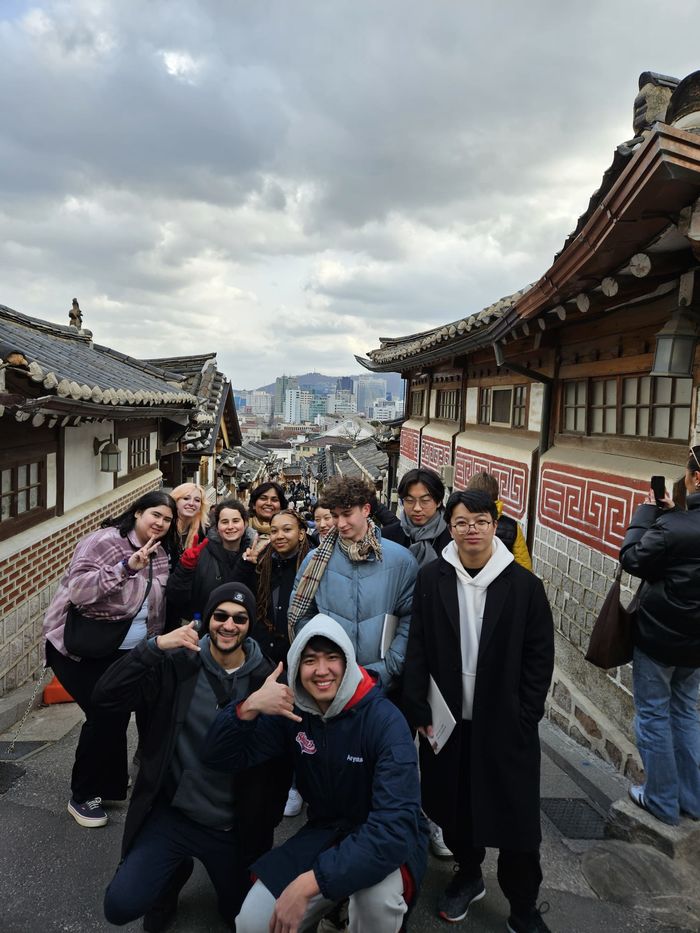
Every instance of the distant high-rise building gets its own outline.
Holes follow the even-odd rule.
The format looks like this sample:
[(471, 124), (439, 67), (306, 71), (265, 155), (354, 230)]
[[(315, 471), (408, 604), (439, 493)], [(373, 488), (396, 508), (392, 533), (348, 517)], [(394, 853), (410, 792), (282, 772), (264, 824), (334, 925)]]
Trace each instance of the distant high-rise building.
[(297, 378), (284, 375), (276, 378), (275, 388), (274, 414), (280, 416), (284, 415), (286, 396), (287, 389), (299, 389)]
[(369, 414), (369, 410), (375, 399), (380, 398), (385, 398), (387, 390), (387, 383), (386, 379), (372, 376), (359, 376), (357, 380), (357, 386), (356, 390), (357, 398), (357, 410), (365, 414)]
[(353, 381), (352, 377), (338, 377), (336, 385), (336, 390), (346, 391), (353, 392)]
[(250, 408), (251, 412), (255, 415), (264, 417), (268, 417), (272, 414), (273, 402), (273, 397), (270, 393), (263, 391), (258, 390), (246, 392), (246, 406)]
[(348, 389), (337, 389), (334, 393), (329, 394), (326, 401), (327, 405), (326, 410), (328, 414), (338, 414), (342, 415), (349, 414), (353, 414), (357, 412), (357, 402), (356, 397), (352, 391)]
[(283, 413), (283, 418), (285, 423), (296, 423), (302, 421), (300, 413), (302, 389), (296, 388), (287, 388), (285, 395), (285, 401)]

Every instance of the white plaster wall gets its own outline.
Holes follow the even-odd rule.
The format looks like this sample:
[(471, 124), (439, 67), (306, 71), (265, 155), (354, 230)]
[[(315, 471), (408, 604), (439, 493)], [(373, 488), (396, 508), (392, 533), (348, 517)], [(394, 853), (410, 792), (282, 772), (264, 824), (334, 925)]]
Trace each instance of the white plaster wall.
[(110, 422), (69, 427), (65, 429), (64, 511), (67, 511), (111, 490), (113, 486), (113, 475), (109, 473), (101, 473), (99, 467), (102, 459), (94, 454), (93, 443), (95, 437), (103, 439), (109, 436), (115, 430)]
[(46, 508), (53, 508), (56, 504), (56, 494), (57, 484), (56, 473), (57, 455), (54, 453), (48, 453), (46, 463)]
[(529, 400), (529, 407), (528, 430), (538, 432), (541, 430), (544, 392), (544, 385), (540, 383), (532, 383), (530, 387)]
[(117, 475), (120, 477), (126, 476), (128, 472), (128, 438), (120, 438), (117, 442), (121, 452), (121, 468)]
[(478, 387), (468, 387), (466, 393), (465, 423), (470, 424), (478, 424), (478, 399), (479, 391)]

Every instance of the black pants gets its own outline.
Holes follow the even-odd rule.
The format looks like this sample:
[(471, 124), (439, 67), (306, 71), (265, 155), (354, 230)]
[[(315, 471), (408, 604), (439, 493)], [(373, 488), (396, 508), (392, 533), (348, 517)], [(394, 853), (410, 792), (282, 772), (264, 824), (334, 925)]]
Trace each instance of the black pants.
[(80, 803), (98, 796), (105, 800), (122, 800), (126, 798), (128, 779), (127, 740), (127, 729), (130, 717), (130, 712), (110, 713), (94, 708), (91, 699), (95, 685), (104, 672), (125, 654), (119, 650), (106, 658), (74, 660), (62, 654), (48, 641), (46, 647), (47, 662), (62, 684), (80, 706), (86, 718), (79, 737), (71, 779), (71, 793), (76, 802)]
[[(442, 827), (445, 843), (453, 853), (456, 861), (467, 878), (475, 880), (481, 877), (481, 867), (486, 851), (484, 847), (474, 845), (473, 838), (471, 787), (471, 721), (464, 720), (455, 727), (463, 730), (460, 737), (461, 749), (459, 771), (459, 782), (460, 794), (455, 825)], [(539, 849), (532, 851), (522, 851), (499, 849), (497, 876), (500, 887), (510, 903), (512, 914), (524, 916), (535, 907), (542, 878)]]
[(229, 924), (233, 923), (250, 885), (249, 874), (239, 858), (234, 831), (224, 831), (203, 826), (193, 821), (161, 799), (151, 811), (106, 891), (104, 905), (106, 919), (112, 924), (123, 925), (140, 917), (155, 906), (179, 864), (188, 857), (194, 857), (202, 862), (209, 875), (217, 895), (219, 912)]

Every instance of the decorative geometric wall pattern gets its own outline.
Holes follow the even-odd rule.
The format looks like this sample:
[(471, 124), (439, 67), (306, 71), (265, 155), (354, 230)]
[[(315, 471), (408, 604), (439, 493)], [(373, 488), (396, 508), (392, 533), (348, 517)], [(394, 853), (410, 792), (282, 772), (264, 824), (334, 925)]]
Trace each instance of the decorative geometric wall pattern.
[(420, 463), (422, 467), (430, 468), (439, 473), (441, 465), (450, 464), (452, 460), (452, 447), (451, 442), (440, 439), (429, 437), (423, 433), (420, 457)]
[(626, 477), (589, 471), (566, 465), (547, 463), (542, 469), (538, 501), (538, 519), (540, 523), (607, 555), (616, 558), (635, 508), (647, 497), (649, 484), (647, 480), (636, 480)]
[(500, 497), (504, 505), (504, 513), (517, 519), (523, 519), (526, 511), (529, 487), (530, 467), (522, 462), (502, 458), (458, 446), (455, 463), (455, 489), (465, 489), (471, 476), (479, 472), (490, 472), (498, 481), (500, 489)]
[(419, 453), (419, 430), (409, 429), (404, 427), (401, 431), (400, 440), (400, 455), (413, 462), (417, 468), (418, 465)]

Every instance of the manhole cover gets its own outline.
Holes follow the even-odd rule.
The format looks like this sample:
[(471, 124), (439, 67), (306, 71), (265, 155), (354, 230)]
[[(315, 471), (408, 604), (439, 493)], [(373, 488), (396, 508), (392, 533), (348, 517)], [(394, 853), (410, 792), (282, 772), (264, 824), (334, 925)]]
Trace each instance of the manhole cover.
[(0, 795), (5, 794), (15, 782), (25, 774), (25, 769), (18, 765), (7, 762), (0, 761)]
[(2, 741), (0, 744), (0, 762), (10, 762), (19, 761), (27, 758), (44, 748), (48, 746), (49, 743), (42, 741), (16, 741), (11, 755), (9, 751), (12, 743), (7, 741)]
[(578, 839), (600, 839), (604, 838), (605, 819), (588, 801), (580, 798), (542, 798), (541, 803), (541, 808), (565, 838)]

